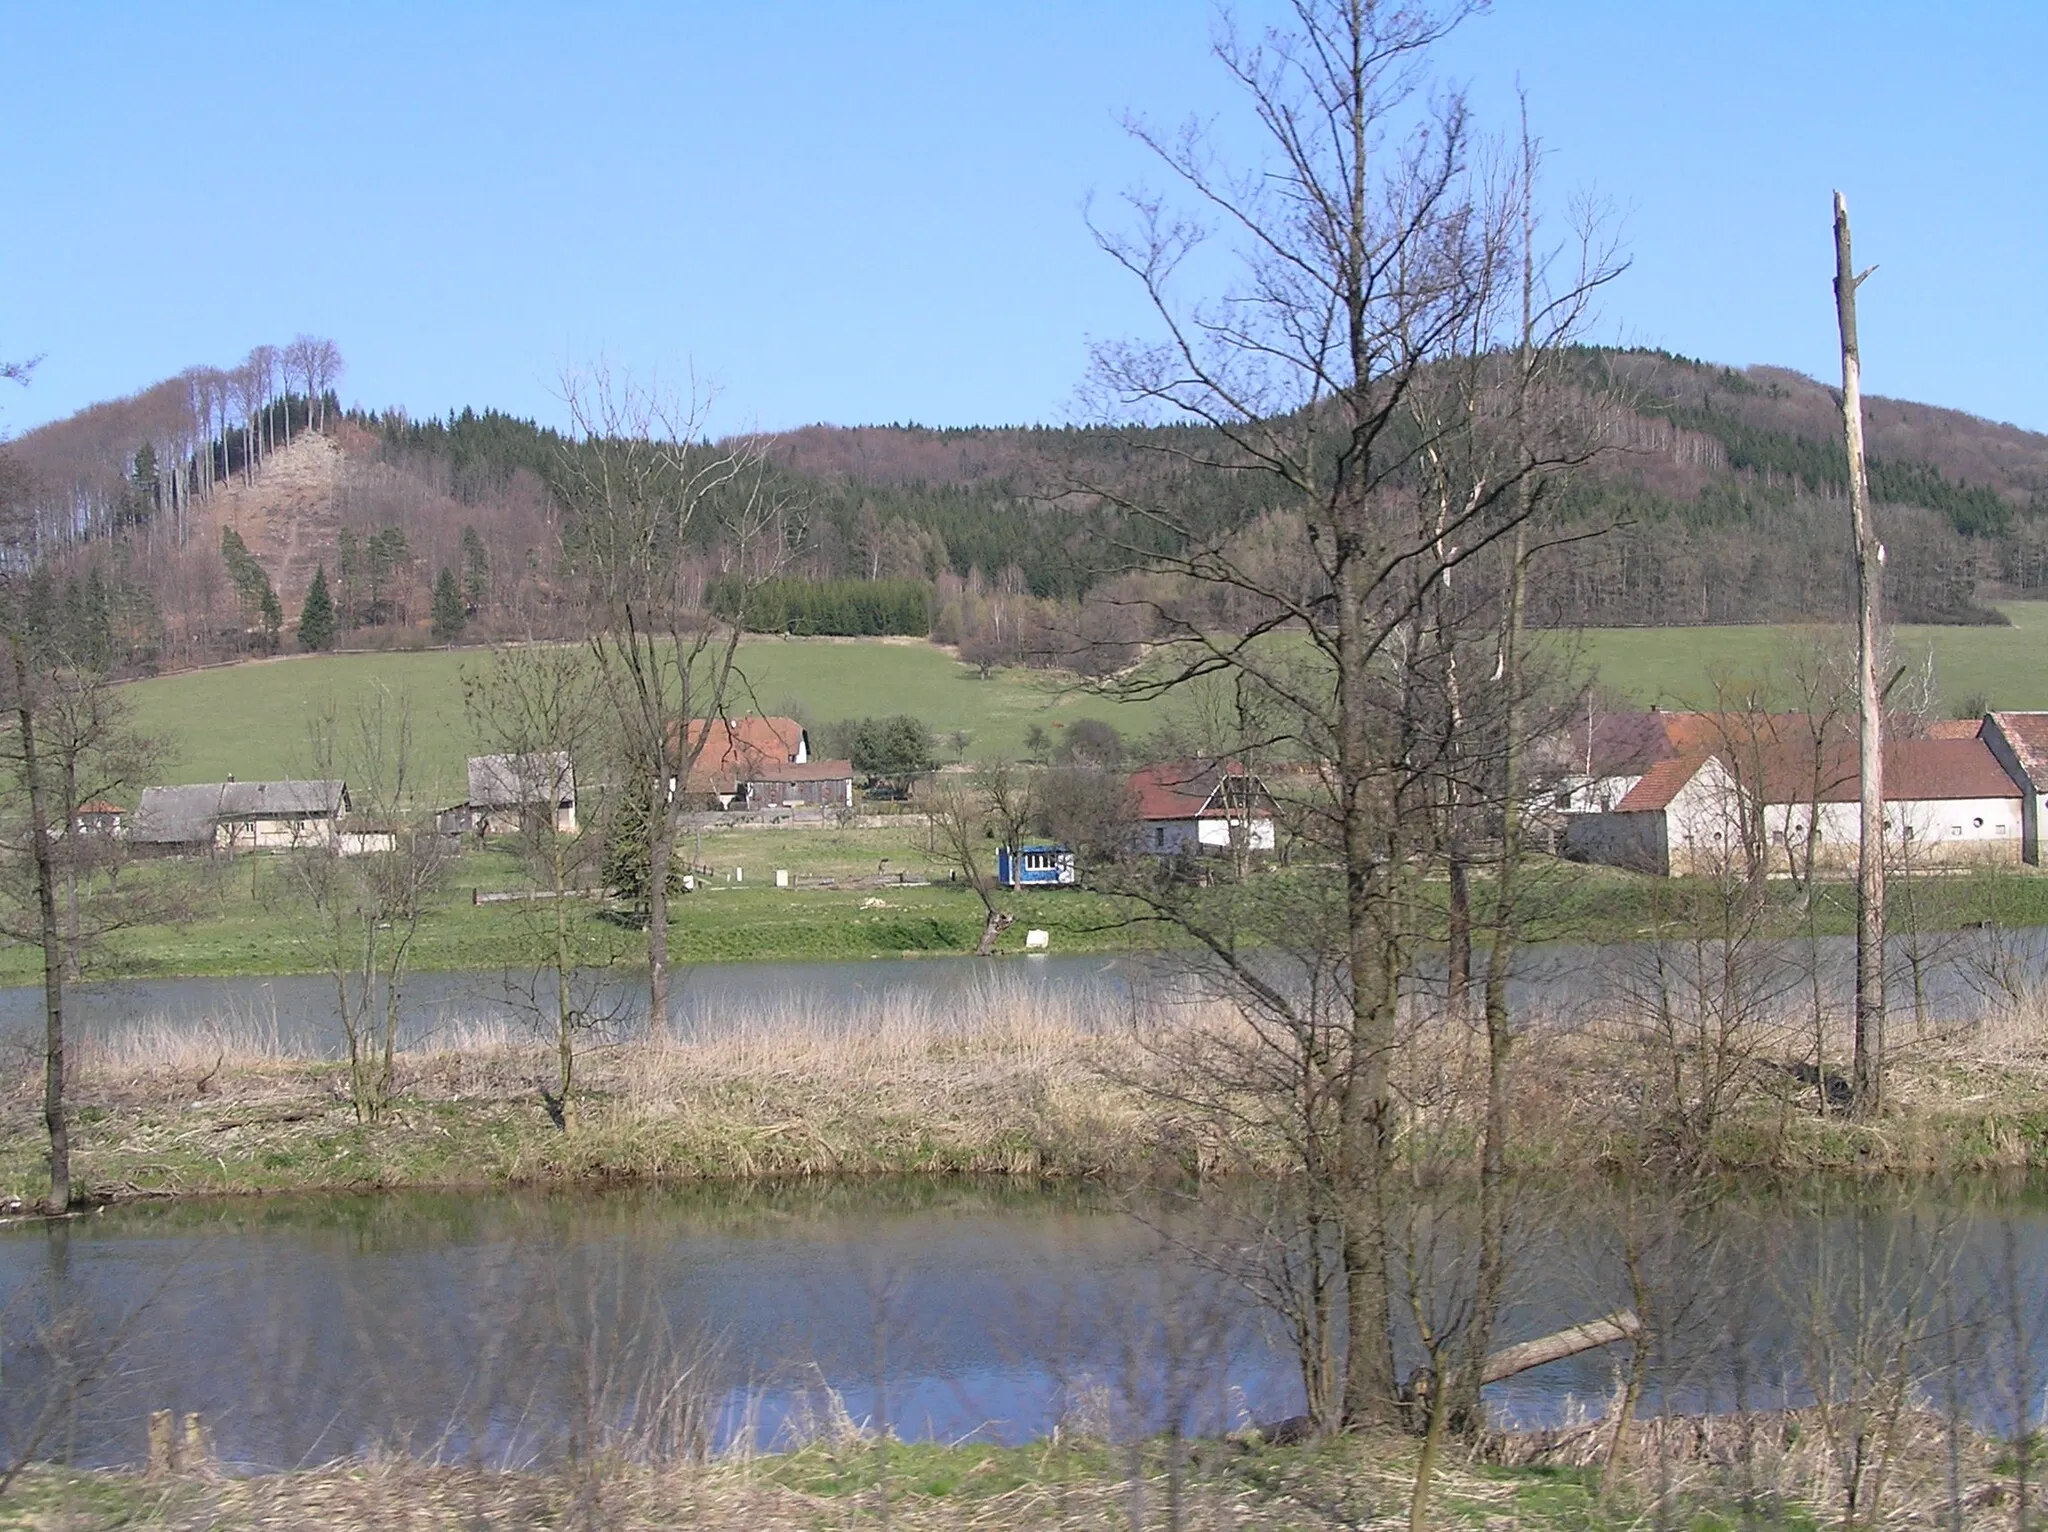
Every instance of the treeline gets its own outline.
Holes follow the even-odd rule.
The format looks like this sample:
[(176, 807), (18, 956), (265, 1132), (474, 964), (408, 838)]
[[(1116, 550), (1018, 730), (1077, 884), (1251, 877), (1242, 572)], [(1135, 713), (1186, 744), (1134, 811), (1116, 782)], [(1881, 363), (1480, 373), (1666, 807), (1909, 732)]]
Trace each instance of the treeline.
[(829, 636), (927, 636), (931, 630), (932, 588), (922, 580), (841, 578), (821, 580), (785, 577), (749, 584), (729, 578), (714, 583), (708, 592), (711, 609), (722, 618), (740, 621), (748, 631)]

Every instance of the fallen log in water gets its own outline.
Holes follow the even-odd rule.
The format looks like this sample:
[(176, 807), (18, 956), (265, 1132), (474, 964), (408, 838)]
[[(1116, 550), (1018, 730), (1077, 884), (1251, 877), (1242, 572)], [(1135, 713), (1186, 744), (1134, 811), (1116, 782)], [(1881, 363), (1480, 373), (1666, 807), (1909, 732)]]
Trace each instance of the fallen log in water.
[[(1621, 1310), (1609, 1315), (1495, 1350), (1487, 1355), (1482, 1367), (1481, 1385), (1500, 1382), (1537, 1367), (1624, 1340), (1633, 1340), (1641, 1334), (1641, 1320), (1632, 1310)], [(1303, 1442), (1315, 1434), (1312, 1417), (1301, 1415), (1256, 1425), (1250, 1434), (1271, 1445)], [(1431, 1380), (1424, 1370), (1412, 1375), (1405, 1390), (1404, 1406), (1411, 1408), (1427, 1397)]]
[(1496, 1350), (1486, 1357), (1482, 1371), (1481, 1384), (1494, 1384), (1533, 1368), (1623, 1340), (1634, 1340), (1641, 1332), (1641, 1323), (1634, 1311), (1622, 1310), (1614, 1314)]

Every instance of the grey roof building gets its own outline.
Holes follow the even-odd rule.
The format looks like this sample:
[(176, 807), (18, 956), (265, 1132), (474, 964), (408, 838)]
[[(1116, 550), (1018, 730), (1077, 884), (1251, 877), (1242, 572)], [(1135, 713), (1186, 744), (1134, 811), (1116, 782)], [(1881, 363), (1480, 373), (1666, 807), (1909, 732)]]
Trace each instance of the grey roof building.
[(551, 811), (557, 833), (575, 833), (577, 798), (573, 761), (567, 751), (487, 755), (467, 759), (468, 807), (475, 830), (481, 835), (516, 829), (523, 814), (545, 808)]
[(128, 831), (131, 843), (168, 853), (214, 849), (281, 849), (331, 842), (340, 817), (350, 809), (346, 785), (339, 779), (289, 780), (278, 781), (230, 782), (147, 788), (142, 793)]

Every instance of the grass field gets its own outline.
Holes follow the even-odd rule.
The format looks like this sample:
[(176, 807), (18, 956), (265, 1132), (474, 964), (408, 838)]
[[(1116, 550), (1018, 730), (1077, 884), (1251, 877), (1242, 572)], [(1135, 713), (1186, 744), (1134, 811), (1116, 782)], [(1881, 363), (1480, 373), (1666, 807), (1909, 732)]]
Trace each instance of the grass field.
[[(379, 687), (409, 700), (425, 787), (450, 803), (462, 797), (464, 760), (477, 749), (463, 701), (463, 675), (489, 663), (482, 650), (303, 656), (190, 672), (134, 683), (128, 690), (143, 728), (171, 742), (175, 755), (165, 779), (178, 782), (265, 779), (312, 773), (307, 722), (330, 701), (343, 711)], [(984, 681), (944, 650), (920, 640), (751, 639), (741, 650), (748, 710), (801, 717), (815, 725), (842, 718), (910, 712), (932, 726), (944, 755), (1019, 757), (1034, 723), (1053, 738), (1079, 718), (1107, 719), (1125, 734), (1142, 734), (1160, 722), (1162, 710), (1085, 694), (1041, 672), (1005, 669)]]
[[(1595, 629), (1583, 634), (1578, 652), (1584, 669), (1601, 684), (1641, 704), (1669, 707), (1711, 707), (1718, 681), (1783, 680), (1784, 666), (1812, 641), (1815, 630), (1793, 625), (1647, 629)], [(2000, 605), (2012, 622), (2010, 627), (1905, 626), (1894, 630), (1899, 663), (1917, 665), (1932, 651), (1942, 710), (1955, 715), (1974, 697), (2004, 709), (2048, 709), (2048, 602), (2009, 602)]]

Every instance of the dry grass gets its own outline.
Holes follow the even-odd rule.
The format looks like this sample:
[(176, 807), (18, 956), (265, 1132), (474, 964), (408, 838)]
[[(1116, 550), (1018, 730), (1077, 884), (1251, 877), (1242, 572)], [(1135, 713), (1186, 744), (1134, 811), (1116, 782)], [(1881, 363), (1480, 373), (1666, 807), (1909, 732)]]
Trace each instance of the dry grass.
[[(578, 1179), (731, 1178), (865, 1174), (994, 1174), (1044, 1177), (1262, 1173), (1286, 1167), (1279, 1139), (1228, 1085), (1201, 1093), (1175, 1074), (1192, 1054), (1245, 1057), (1250, 1031), (1225, 1004), (1159, 997), (1140, 1013), (992, 979), (950, 1007), (927, 996), (879, 996), (867, 1010), (823, 1024), (794, 1006), (749, 1009), (708, 1038), (658, 1036), (587, 1048), (579, 1065), (584, 1089), (570, 1133), (553, 1129), (541, 1101), (556, 1064), (550, 1049), (502, 1015), (460, 1020), (399, 1059), (398, 1099), (383, 1122), (356, 1124), (339, 1065), (281, 1046), (275, 1026), (252, 1018), (194, 1028), (149, 1019), (74, 1048), (74, 1177), (88, 1195), (533, 1183)], [(1795, 1015), (1752, 1017), (1708, 1046), (1669, 1037), (1623, 1009), (1529, 1027), (1515, 1062), (1516, 1153), (1530, 1170), (1624, 1169), (1679, 1152), (1728, 1169), (1932, 1172), (2048, 1165), (2048, 996), (2026, 994), (1893, 1034), (1892, 1113), (1875, 1124), (1851, 1123), (1787, 1067), (1813, 1055), (1813, 1026)], [(1418, 1028), (1396, 1069), (1412, 1141), (1452, 1155), (1476, 1122), (1485, 1059), (1477, 1027), (1437, 1022)], [(0, 1196), (34, 1197), (42, 1174), (37, 1057), (27, 1039), (0, 1092)], [(1830, 1069), (1846, 1071), (1841, 1020), (1829, 1019)]]
[[(1201, 1529), (1405, 1528), (1416, 1446), (1412, 1438), (1370, 1435), (1292, 1448), (1218, 1442), (1116, 1444), (1066, 1437), (1019, 1448), (883, 1443), (856, 1434), (774, 1456), (739, 1455), (699, 1464), (584, 1463), (550, 1473), (485, 1470), (398, 1457), (348, 1460), (304, 1471), (238, 1478), (31, 1471), (0, 1510), (18, 1525), (57, 1528), (130, 1526), (167, 1529), (565, 1527), (631, 1531), (661, 1529), (980, 1528), (1057, 1532), (1149, 1526)], [(1612, 1483), (1600, 1488), (1611, 1428), (1600, 1422), (1489, 1439), (1475, 1456), (1449, 1453), (1434, 1478), (1430, 1524), (1449, 1530), (1515, 1526), (1531, 1532), (1630, 1532), (1646, 1526), (1827, 1525), (1840, 1513), (1840, 1471), (1810, 1411), (1776, 1415), (1648, 1419), (1634, 1423)], [(1910, 1414), (1901, 1424), (1875, 1527), (1950, 1525), (1947, 1429), (1936, 1415)], [(1966, 1431), (1958, 1439), (1957, 1524), (1974, 1530), (2010, 1524), (2012, 1491), (1994, 1442)]]

